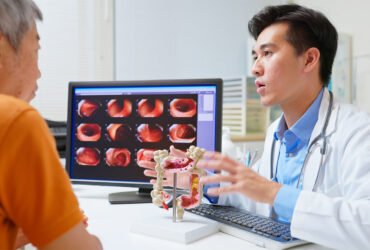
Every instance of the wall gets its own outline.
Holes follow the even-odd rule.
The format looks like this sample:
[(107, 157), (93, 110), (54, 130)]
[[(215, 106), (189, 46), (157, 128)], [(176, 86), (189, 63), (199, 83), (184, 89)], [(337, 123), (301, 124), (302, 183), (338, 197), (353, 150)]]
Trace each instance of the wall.
[(44, 117), (57, 120), (66, 120), (67, 116), (67, 98), (68, 82), (71, 81), (113, 79), (113, 34), (112, 13), (113, 0), (65, 0), (61, 1), (57, 0), (34, 0), (43, 13), (44, 21), (38, 24), (38, 28), (41, 39), (40, 41), (41, 47), (39, 58), (39, 63), (42, 74), (41, 78), (38, 82), (39, 88), (36, 97), (32, 103), (35, 107), (39, 109)]
[(173, 78), (218, 77), (232, 77), (244, 75), (248, 73), (246, 65), (247, 46), (247, 22), (257, 11), (267, 4), (285, 2), (287, 1), (247, 0), (190, 0), (184, 1), (162, 0), (124, 0), (116, 2), (116, 79), (150, 79)]
[[(208, 77), (231, 77), (249, 74), (246, 64), (247, 46), (247, 21), (258, 9), (267, 4), (279, 4), (287, 1), (225, 0), (195, 0), (183, 1), (161, 0), (116, 0), (116, 7), (113, 13), (113, 0), (67, 0), (63, 1), (53, 0), (35, 0), (44, 13), (44, 21), (38, 25), (41, 38), (40, 65), (42, 72), (42, 77), (39, 81), (38, 97), (31, 103), (38, 108), (45, 117), (52, 119), (65, 120), (67, 107), (67, 85), (70, 80), (94, 80), (129, 79)], [(370, 91), (370, 43), (370, 34), (367, 30), (367, 11), (370, 7), (370, 2), (358, 0), (348, 1), (344, 0), (326, 1), (297, 0), (292, 2), (300, 3), (321, 10), (332, 20), (339, 32), (351, 34), (353, 38), (353, 80), (357, 90), (355, 94), (359, 106), (370, 112), (370, 99), (366, 96)], [(115, 36), (113, 32), (113, 14), (116, 15)]]
[(356, 0), (315, 1), (309, 0), (297, 0), (293, 2), (312, 8), (319, 10), (327, 16), (336, 27), (339, 32), (349, 34), (352, 36), (353, 48), (353, 62), (352, 75), (353, 83), (356, 89), (355, 93), (356, 99), (356, 104), (361, 108), (369, 112), (370, 112), (370, 98), (368, 98), (370, 91), (370, 32), (368, 32), (368, 24), (370, 20), (369, 13), (370, 5), (370, 1)]

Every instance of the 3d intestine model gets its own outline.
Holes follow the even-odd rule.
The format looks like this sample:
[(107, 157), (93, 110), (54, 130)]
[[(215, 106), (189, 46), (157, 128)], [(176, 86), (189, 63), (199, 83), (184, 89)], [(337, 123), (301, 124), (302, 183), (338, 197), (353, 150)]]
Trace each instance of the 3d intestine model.
[(176, 196), (176, 183), (177, 173), (189, 173), (189, 185), (190, 193), (186, 195), (182, 195), (177, 198), (173, 204), (174, 214), (174, 221), (176, 221), (176, 209), (177, 211), (177, 220), (183, 220), (184, 209), (190, 209), (199, 206), (200, 203), (203, 196), (203, 188), (199, 181), (200, 177), (205, 175), (205, 170), (196, 167), (197, 163), (203, 156), (205, 150), (194, 146), (190, 146), (186, 153), (171, 146), (170, 153), (166, 150), (158, 150), (154, 152), (154, 160), (156, 163), (155, 169), (157, 173), (157, 181), (153, 186), (151, 194), (153, 204), (168, 209), (168, 203), (171, 198), (170, 194), (163, 190), (163, 179), (166, 172), (174, 174), (174, 196)]

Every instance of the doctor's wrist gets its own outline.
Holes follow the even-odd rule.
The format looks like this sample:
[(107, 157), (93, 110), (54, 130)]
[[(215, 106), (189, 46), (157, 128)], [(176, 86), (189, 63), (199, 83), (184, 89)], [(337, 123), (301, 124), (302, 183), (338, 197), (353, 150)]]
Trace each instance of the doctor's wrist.
[(273, 205), (277, 195), (282, 186), (282, 184), (272, 181), (271, 181), (268, 190), (267, 188), (266, 199), (267, 199), (266, 202), (267, 203), (271, 205)]

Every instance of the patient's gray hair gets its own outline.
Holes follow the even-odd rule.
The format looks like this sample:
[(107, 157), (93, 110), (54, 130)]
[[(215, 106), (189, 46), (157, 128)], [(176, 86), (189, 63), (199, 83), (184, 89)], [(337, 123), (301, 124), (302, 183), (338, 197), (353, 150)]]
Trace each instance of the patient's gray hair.
[(8, 40), (11, 46), (17, 51), (19, 47), (21, 41), (24, 36), (27, 32), (32, 26), (36, 20), (42, 20), (42, 14), (40, 10), (35, 3), (31, 0), (0, 0), (0, 33), (4, 35)]

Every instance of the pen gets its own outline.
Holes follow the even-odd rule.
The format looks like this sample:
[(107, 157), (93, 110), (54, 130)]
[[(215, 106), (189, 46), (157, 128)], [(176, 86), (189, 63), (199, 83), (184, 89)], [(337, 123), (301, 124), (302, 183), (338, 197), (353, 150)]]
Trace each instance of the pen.
[(251, 167), (255, 161), (257, 157), (258, 150), (255, 150), (252, 152), (248, 150), (247, 154), (246, 155), (248, 156), (246, 162), (245, 162), (247, 167)]
[(249, 166), (251, 155), (249, 150), (246, 150), (245, 154), (244, 155), (244, 160), (245, 158), (244, 162), (246, 166)]

